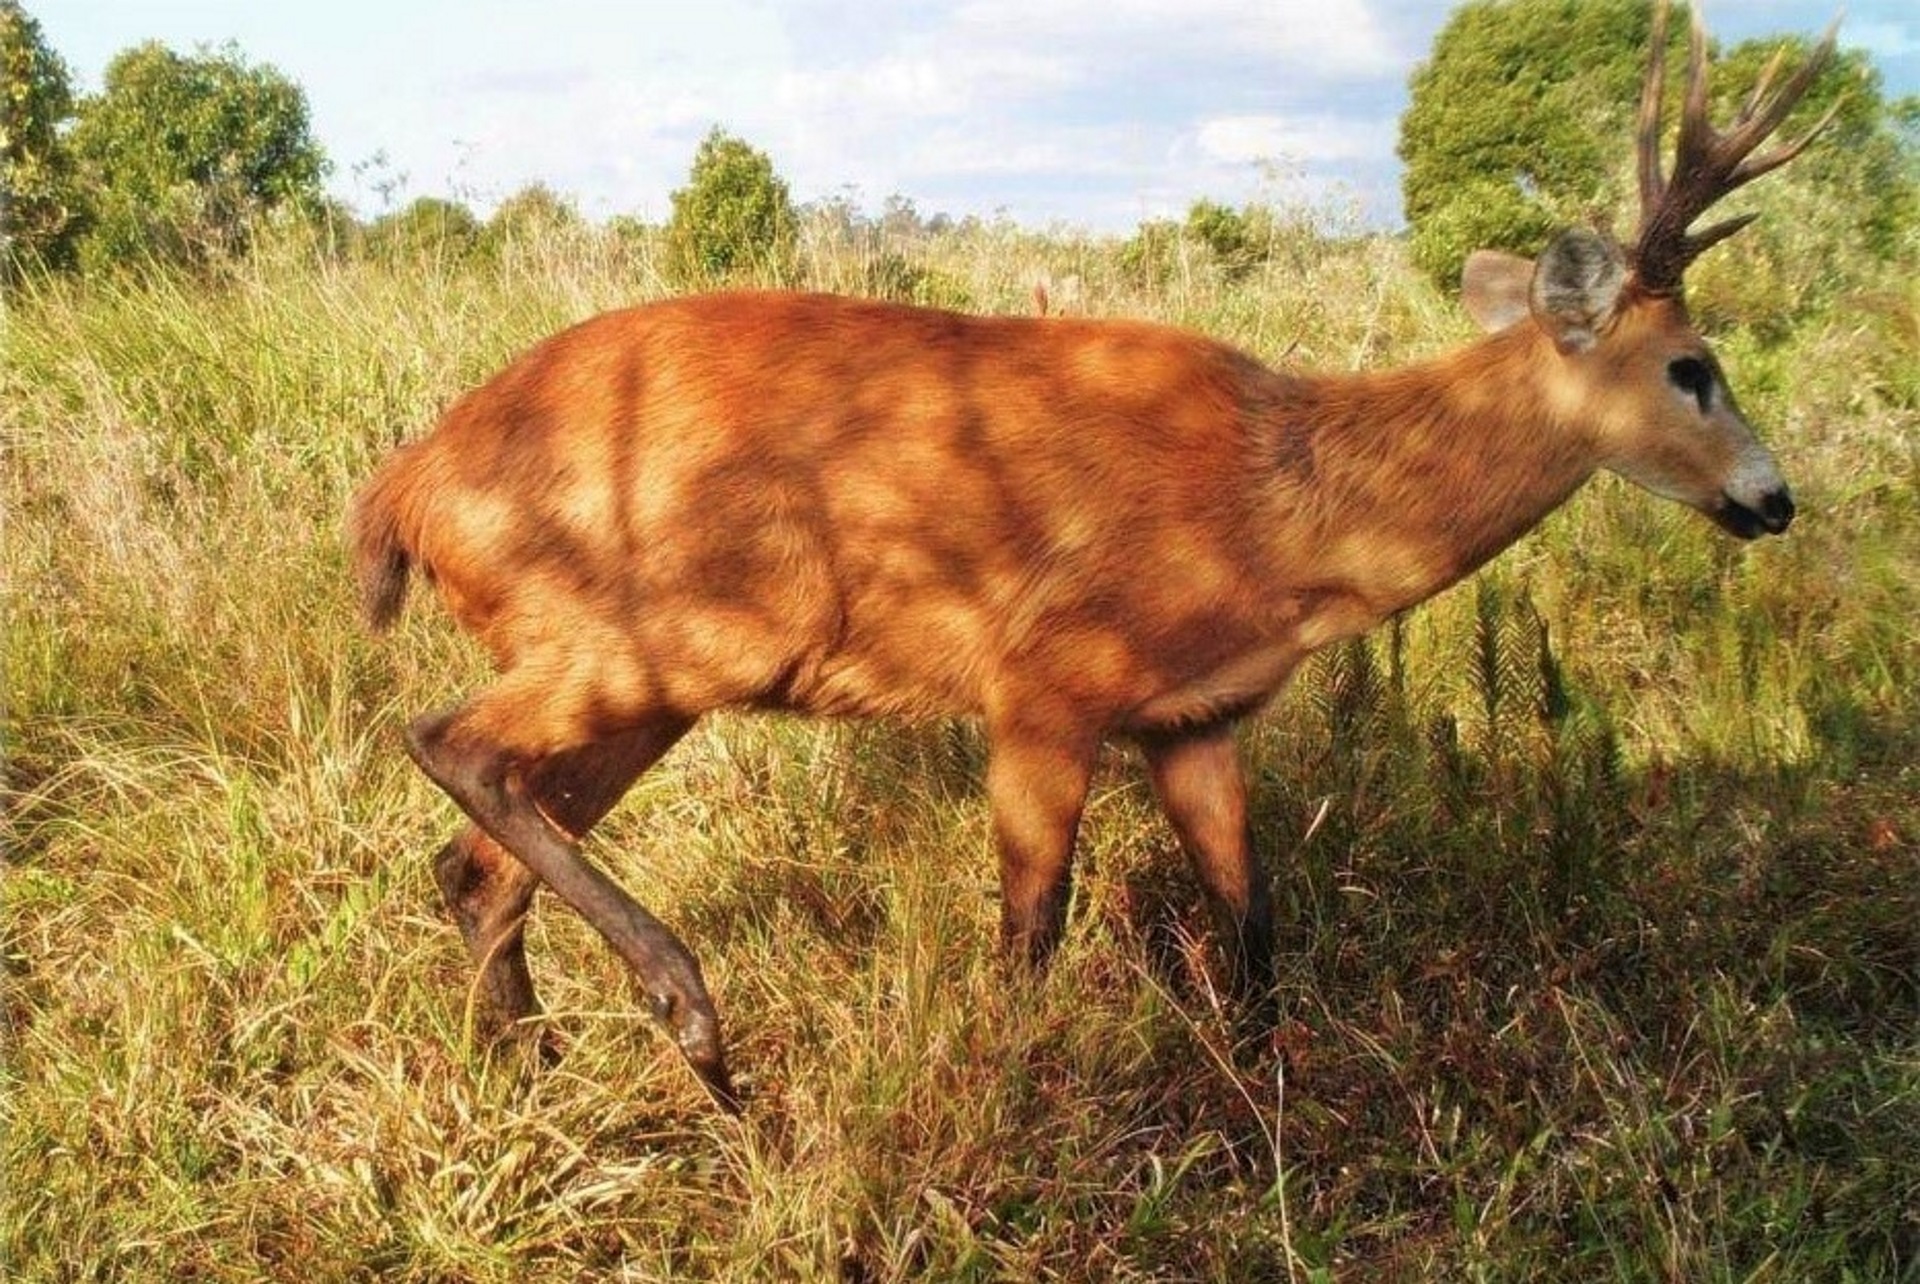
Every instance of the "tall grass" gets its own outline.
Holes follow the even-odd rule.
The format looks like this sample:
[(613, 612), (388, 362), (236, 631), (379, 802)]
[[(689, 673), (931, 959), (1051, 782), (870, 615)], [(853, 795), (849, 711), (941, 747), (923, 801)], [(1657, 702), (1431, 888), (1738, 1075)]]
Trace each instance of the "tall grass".
[[(1198, 895), (1127, 754), (1114, 750), (1089, 804), (1070, 939), (1042, 982), (1010, 986), (991, 948), (996, 911), (976, 733), (966, 726), (873, 727), (714, 718), (641, 783), (590, 849), (701, 953), (753, 1097), (744, 1123), (715, 1116), (590, 928), (544, 900), (529, 939), (564, 1058), (547, 1068), (475, 1045), (464, 950), (439, 913), (426, 861), (456, 817), (397, 751), (399, 723), (479, 680), (480, 659), (429, 609), (377, 647), (356, 625), (335, 531), (346, 494), (380, 454), (524, 344), (572, 320), (661, 291), (646, 250), (577, 234), (479, 263), (337, 261), (282, 245), (210, 280), (50, 283), (11, 303), (3, 380), (8, 812), (4, 926), (7, 1061), (0, 1259), (15, 1279), (1895, 1280), (1920, 1271), (1920, 647), (1919, 298), (1910, 281), (1870, 282), (1787, 334), (1719, 336), (1735, 384), (1792, 478), (1804, 515), (1787, 539), (1737, 547), (1696, 518), (1603, 479), (1476, 579), (1368, 639), (1325, 653), (1246, 735), (1282, 922), (1281, 1022), (1249, 1037), (1211, 989)], [(1467, 334), (1387, 240), (1292, 233), (1238, 282), (1193, 251), (1144, 279), (1114, 244), (991, 226), (909, 247), (805, 244), (810, 283), (1020, 312), (1043, 279), (1058, 310), (1154, 317), (1204, 328), (1275, 361), (1339, 368), (1405, 361)]]

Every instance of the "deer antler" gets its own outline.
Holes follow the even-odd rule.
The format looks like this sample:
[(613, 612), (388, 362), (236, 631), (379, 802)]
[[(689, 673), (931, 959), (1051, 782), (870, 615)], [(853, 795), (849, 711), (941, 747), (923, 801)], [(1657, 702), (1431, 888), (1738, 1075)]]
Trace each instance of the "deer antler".
[(1758, 215), (1746, 213), (1689, 234), (1690, 224), (1718, 199), (1795, 158), (1836, 117), (1838, 101), (1804, 137), (1757, 157), (1752, 155), (1801, 99), (1833, 53), (1838, 19), (1808, 59), (1775, 94), (1767, 95), (1785, 52), (1774, 56), (1727, 133), (1716, 130), (1708, 119), (1707, 36), (1696, 5), (1692, 11), (1688, 73), (1672, 176), (1663, 178), (1660, 153), (1668, 2), (1659, 0), (1654, 17), (1649, 64), (1638, 116), (1637, 143), (1641, 220), (1632, 260), (1635, 278), (1642, 288), (1653, 293), (1677, 292), (1686, 266), (1703, 251), (1741, 229)]

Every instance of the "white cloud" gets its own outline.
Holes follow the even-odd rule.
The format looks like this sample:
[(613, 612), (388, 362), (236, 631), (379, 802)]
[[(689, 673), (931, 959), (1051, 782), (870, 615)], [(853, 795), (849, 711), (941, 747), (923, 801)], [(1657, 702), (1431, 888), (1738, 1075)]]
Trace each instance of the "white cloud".
[(1193, 137), (1199, 153), (1214, 161), (1245, 164), (1266, 161), (1292, 161), (1306, 166), (1378, 159), (1392, 151), (1395, 130), (1392, 121), (1317, 114), (1307, 116), (1249, 115), (1221, 116), (1201, 122)]
[[(894, 191), (922, 197), (932, 208), (956, 190), (978, 193), (963, 210), (1057, 211), (1077, 199), (1104, 225), (1162, 203), (1148, 193), (1172, 178), (1205, 183), (1210, 191), (1251, 195), (1259, 160), (1317, 162), (1391, 153), (1391, 134), (1323, 111), (1302, 119), (1244, 111), (1289, 98), (1321, 96), (1316, 85), (1378, 86), (1397, 96), (1406, 63), (1371, 6), (1348, 0), (964, 0), (951, 10), (927, 9), (842, 51), (824, 47), (827, 65), (798, 65), (779, 77), (768, 135), (754, 137), (791, 168), (796, 192), (812, 195), (853, 185), (866, 200)], [(1221, 113), (1197, 123), (1181, 120), (1198, 105)]]
[(906, 159), (920, 172), (959, 176), (1053, 175), (1065, 181), (1139, 174), (1150, 164), (1139, 136), (1107, 127), (1023, 126), (1016, 129), (1004, 127), (994, 129), (948, 128), (933, 134), (910, 150)]
[(1012, 41), (1060, 49), (1078, 49), (1105, 61), (1117, 54), (1132, 62), (1141, 60), (1182, 61), (1192, 57), (1225, 55), (1273, 63), (1275, 75), (1306, 75), (1316, 79), (1387, 74), (1403, 66), (1406, 56), (1367, 4), (1354, 0), (1048, 0), (970, 0), (955, 11), (952, 28), (964, 38)]
[(780, 80), (776, 97), (791, 111), (831, 113), (836, 119), (904, 116), (916, 118), (954, 116), (982, 108), (994, 110), (1070, 86), (1078, 78), (1064, 59), (1020, 50), (984, 57), (982, 51), (962, 49), (943, 56), (930, 53), (889, 53), (865, 64), (788, 72)]

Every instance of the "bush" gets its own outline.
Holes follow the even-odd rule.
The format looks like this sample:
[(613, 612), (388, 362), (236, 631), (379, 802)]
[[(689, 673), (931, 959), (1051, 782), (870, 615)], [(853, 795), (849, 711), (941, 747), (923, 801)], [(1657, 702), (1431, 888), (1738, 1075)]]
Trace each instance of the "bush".
[(70, 138), (92, 206), (92, 224), (80, 247), (81, 267), (91, 271), (145, 259), (196, 262), (245, 250), (256, 220), (288, 209), (306, 216), (318, 208), (327, 161), (311, 134), (305, 91), (271, 66), (252, 66), (232, 46), (218, 54), (183, 57), (154, 41), (119, 54), (106, 68), (103, 93), (83, 101)]
[(786, 184), (775, 172), (769, 156), (716, 127), (703, 140), (692, 165), (687, 186), (672, 193), (672, 214), (667, 228), (670, 275), (681, 286), (699, 288), (746, 277), (780, 284), (793, 276), (799, 221)]
[(70, 154), (59, 129), (71, 114), (72, 102), (67, 66), (46, 44), (38, 23), (12, 0), (0, 3), (0, 87), (4, 93), (0, 109), (0, 207), (0, 279), (11, 279), (30, 266), (67, 266), (71, 261), (77, 222), (77, 200)]
[(1133, 236), (1120, 248), (1118, 265), (1124, 278), (1136, 288), (1150, 289), (1163, 285), (1171, 278), (1178, 263), (1181, 237), (1181, 226), (1171, 220), (1157, 219), (1140, 223)]
[(370, 253), (393, 262), (414, 261), (423, 258), (439, 262), (462, 259), (474, 253), (479, 245), (483, 230), (481, 223), (466, 206), (458, 202), (434, 197), (420, 197), (402, 209), (377, 219), (367, 230), (366, 243)]
[(972, 296), (965, 284), (950, 274), (919, 263), (896, 251), (883, 251), (863, 263), (861, 293), (870, 297), (951, 310), (969, 310), (975, 305)]
[(1477, 249), (1498, 249), (1533, 257), (1562, 223), (1553, 211), (1509, 182), (1483, 179), (1462, 183), (1458, 199), (1434, 210), (1409, 230), (1409, 254), (1417, 265), (1446, 291), (1457, 286), (1466, 258)]
[(1238, 211), (1214, 201), (1201, 199), (1190, 207), (1184, 229), (1187, 237), (1205, 246), (1228, 280), (1236, 282), (1244, 279), (1266, 260), (1272, 232), (1271, 220), (1263, 210), (1253, 207)]
[(481, 244), (489, 253), (498, 254), (514, 246), (540, 245), (558, 238), (583, 232), (586, 225), (575, 207), (544, 184), (536, 183), (523, 188), (501, 203), (487, 223), (481, 237)]

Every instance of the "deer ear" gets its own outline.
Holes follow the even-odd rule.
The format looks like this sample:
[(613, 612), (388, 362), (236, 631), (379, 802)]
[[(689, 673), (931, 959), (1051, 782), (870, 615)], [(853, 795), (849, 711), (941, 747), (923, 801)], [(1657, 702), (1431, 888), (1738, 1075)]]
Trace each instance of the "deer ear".
[(1528, 316), (1530, 311), (1530, 291), (1536, 265), (1530, 260), (1499, 251), (1476, 250), (1466, 259), (1462, 274), (1462, 303), (1471, 317), (1485, 330), (1491, 332), (1505, 329)]
[(1563, 353), (1582, 353), (1594, 346), (1615, 315), (1628, 274), (1626, 259), (1613, 240), (1588, 229), (1571, 229), (1558, 235), (1543, 251), (1534, 269), (1529, 298), (1530, 310), (1535, 322), (1551, 337)]

